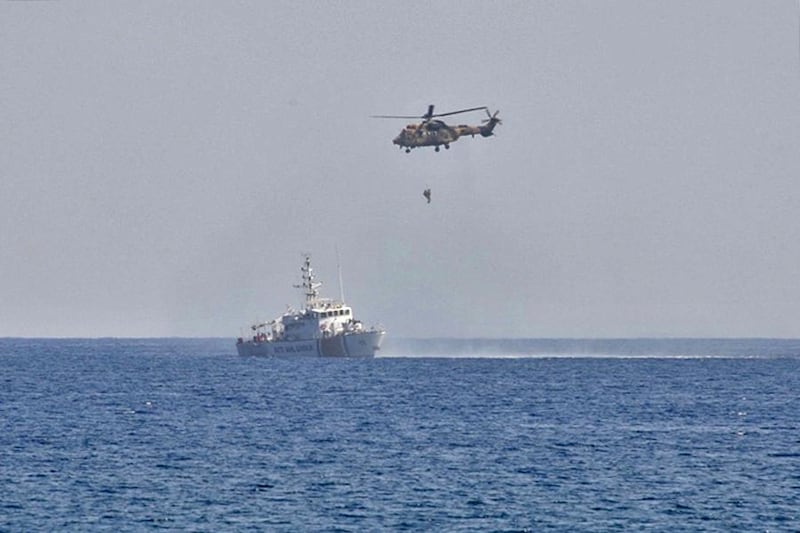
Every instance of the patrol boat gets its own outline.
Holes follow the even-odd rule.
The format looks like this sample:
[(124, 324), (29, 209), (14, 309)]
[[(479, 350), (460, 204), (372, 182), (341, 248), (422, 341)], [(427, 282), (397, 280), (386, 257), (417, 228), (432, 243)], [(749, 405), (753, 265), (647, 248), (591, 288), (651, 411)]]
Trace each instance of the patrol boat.
[(366, 328), (360, 321), (355, 319), (351, 308), (343, 302), (320, 297), (318, 288), (323, 284), (315, 281), (310, 255), (305, 255), (302, 270), (302, 283), (294, 287), (303, 289), (305, 298), (304, 308), (298, 311), (290, 309), (283, 315), (269, 322), (257, 323), (250, 326), (253, 336), (248, 338), (238, 337), (236, 346), (239, 355), (257, 355), (283, 357), (374, 357), (375, 352), (379, 350), (386, 331), (381, 327)]

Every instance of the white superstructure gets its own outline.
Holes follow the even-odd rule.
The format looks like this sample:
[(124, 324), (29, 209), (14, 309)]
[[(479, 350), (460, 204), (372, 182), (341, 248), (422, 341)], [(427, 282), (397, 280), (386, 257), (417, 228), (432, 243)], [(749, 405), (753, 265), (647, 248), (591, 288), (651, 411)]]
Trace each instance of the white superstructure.
[(252, 336), (248, 338), (237, 338), (237, 350), (240, 355), (257, 355), (291, 357), (296, 356), (335, 357), (373, 357), (380, 347), (386, 332), (380, 327), (365, 328), (360, 321), (355, 319), (351, 308), (342, 301), (320, 298), (318, 289), (322, 284), (315, 281), (309, 255), (306, 255), (302, 268), (302, 284), (295, 286), (304, 290), (304, 308), (299, 311), (290, 310), (281, 316), (271, 321), (251, 325)]

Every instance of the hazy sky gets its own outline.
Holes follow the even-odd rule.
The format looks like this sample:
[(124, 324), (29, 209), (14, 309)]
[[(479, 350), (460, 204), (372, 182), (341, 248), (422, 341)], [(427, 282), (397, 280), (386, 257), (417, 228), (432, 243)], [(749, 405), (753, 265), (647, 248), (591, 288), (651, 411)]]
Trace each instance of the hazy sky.
[[(336, 249), (340, 252), (346, 298), (366, 324), (383, 323), (391, 336), (546, 337), (708, 336), (800, 336), (800, 30), (797, 1), (614, 0), (489, 2), (461, 0), (452, 2), (160, 2), (1, 2), (0, 18), (0, 336), (235, 336), (255, 318), (271, 318), (302, 299), (296, 288), (302, 252), (311, 252), (327, 296), (337, 296)], [(422, 114), (431, 102), (439, 112), (486, 104), (504, 120), (494, 139), (463, 139), (439, 154), (430, 149), (404, 154), (390, 143), (406, 121), (372, 119), (372, 114)], [(477, 123), (485, 116), (475, 113), (454, 118), (456, 123)], [(433, 189), (430, 206), (421, 195), (425, 187)]]

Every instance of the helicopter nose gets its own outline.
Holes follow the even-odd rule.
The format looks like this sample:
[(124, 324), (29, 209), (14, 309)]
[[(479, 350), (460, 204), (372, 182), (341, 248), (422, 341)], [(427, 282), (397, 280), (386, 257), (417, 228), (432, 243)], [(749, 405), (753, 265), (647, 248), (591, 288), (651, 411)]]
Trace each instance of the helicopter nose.
[(402, 144), (401, 143), (401, 138), (402, 137), (398, 136), (392, 140), (393, 144), (398, 145)]

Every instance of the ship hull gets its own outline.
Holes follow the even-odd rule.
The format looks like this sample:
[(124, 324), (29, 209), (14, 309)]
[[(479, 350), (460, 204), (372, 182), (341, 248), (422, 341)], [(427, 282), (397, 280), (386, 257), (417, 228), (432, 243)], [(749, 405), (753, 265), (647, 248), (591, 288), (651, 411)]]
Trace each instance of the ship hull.
[(237, 352), (243, 356), (263, 356), (288, 358), (301, 357), (331, 357), (354, 358), (372, 358), (380, 348), (385, 334), (385, 331), (369, 331), (357, 333), (346, 333), (317, 339), (299, 340), (260, 341), (252, 340), (237, 343)]

